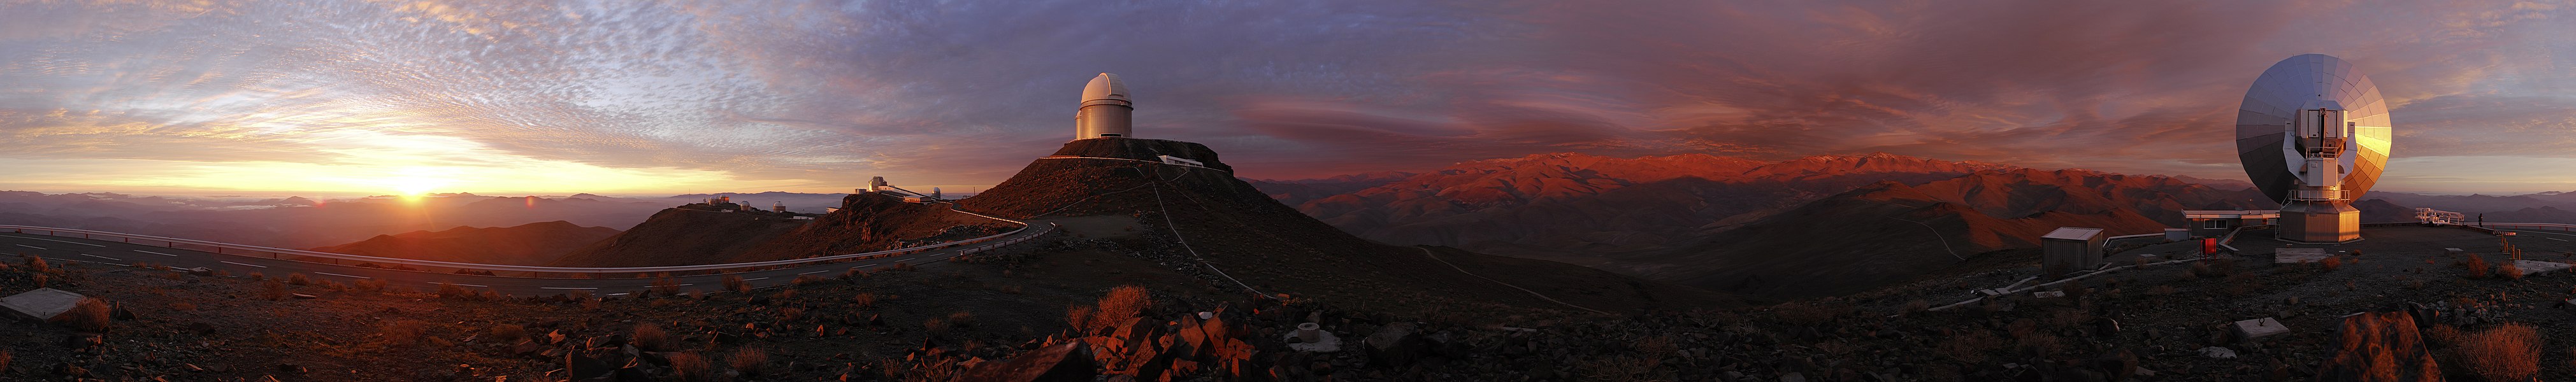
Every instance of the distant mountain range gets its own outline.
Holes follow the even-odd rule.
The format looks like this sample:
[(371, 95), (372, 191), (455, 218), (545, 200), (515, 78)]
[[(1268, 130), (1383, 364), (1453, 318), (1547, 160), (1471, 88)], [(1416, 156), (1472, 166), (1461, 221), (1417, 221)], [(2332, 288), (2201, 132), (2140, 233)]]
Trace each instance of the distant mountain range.
[(471, 227), (508, 227), (540, 222), (559, 221), (591, 227), (632, 227), (665, 208), (697, 202), (712, 196), (732, 196), (735, 201), (763, 208), (782, 202), (793, 212), (818, 213), (839, 205), (844, 194), (816, 194), (781, 192), (693, 194), (656, 198), (625, 198), (584, 193), (561, 197), (515, 197), (452, 193), (406, 198), (391, 196), (320, 200), (298, 197), (265, 199), (140, 196), (109, 193), (48, 194), (23, 191), (0, 191), (0, 224), (27, 225), (112, 231), (290, 248), (305, 248), (349, 244), (381, 235)]
[[(2131, 175), (2084, 170), (2041, 170), (1978, 162), (1957, 162), (1895, 155), (1815, 156), (1775, 162), (1703, 155), (1620, 158), (1562, 153), (1466, 162), (1419, 174), (1386, 173), (1299, 181), (1250, 181), (1275, 198), (1296, 202), (1299, 211), (1361, 236), (1390, 243), (1447, 245), (1482, 252), (1571, 262), (1650, 278), (1760, 297), (1788, 299), (1850, 293), (1905, 281), (1973, 259), (2035, 248), (2037, 236), (2060, 226), (2105, 228), (2111, 235), (2154, 233), (2184, 224), (2180, 210), (2278, 208), (2244, 181)], [(2411, 221), (2410, 205), (2406, 194), (2376, 192), (2361, 204), (2367, 221)], [(2530, 209), (2531, 216), (2565, 213), (2565, 209)], [(2548, 200), (2534, 195), (2493, 205)], [(1332, 196), (1319, 192), (1354, 188)]]

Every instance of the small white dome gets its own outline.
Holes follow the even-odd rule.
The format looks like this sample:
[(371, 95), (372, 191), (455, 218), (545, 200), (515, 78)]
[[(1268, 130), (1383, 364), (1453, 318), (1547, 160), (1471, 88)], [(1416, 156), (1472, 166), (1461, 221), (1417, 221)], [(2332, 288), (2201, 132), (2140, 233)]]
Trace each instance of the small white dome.
[(1115, 74), (1101, 73), (1086, 85), (1083, 93), (1082, 106), (1100, 104), (1133, 105), (1128, 97), (1128, 90)]

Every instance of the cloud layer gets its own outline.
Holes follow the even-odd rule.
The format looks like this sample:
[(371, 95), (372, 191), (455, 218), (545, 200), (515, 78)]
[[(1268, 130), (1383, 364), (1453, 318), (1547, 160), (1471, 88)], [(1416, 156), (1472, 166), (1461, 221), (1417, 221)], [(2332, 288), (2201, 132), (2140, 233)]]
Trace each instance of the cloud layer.
[[(2576, 157), (2576, 32), (2568, 2), (2119, 2), (1923, 1), (1777, 2), (1639, 1), (897, 2), (215, 2), (41, 2), (0, 5), (0, 165), (0, 187), (74, 191), (196, 188), (373, 192), (368, 187), (430, 179), (464, 191), (647, 192), (846, 189), (873, 175), (924, 185), (991, 185), (1068, 137), (1078, 89), (1095, 72), (1119, 72), (1136, 94), (1140, 136), (1207, 142), (1250, 177), (1295, 178), (1374, 170), (1430, 168), (1456, 161), (1563, 151), (1632, 155), (1698, 152), (1771, 158), (1880, 151), (1949, 159), (2237, 178), (2229, 143), (2234, 103), (2261, 68), (2294, 54), (2327, 52), (2358, 63), (2394, 101), (2398, 157), (2382, 190), (2527, 191), (2576, 188), (2562, 171), (2496, 171)], [(2483, 174), (2483, 189), (2456, 189), (2462, 173)]]

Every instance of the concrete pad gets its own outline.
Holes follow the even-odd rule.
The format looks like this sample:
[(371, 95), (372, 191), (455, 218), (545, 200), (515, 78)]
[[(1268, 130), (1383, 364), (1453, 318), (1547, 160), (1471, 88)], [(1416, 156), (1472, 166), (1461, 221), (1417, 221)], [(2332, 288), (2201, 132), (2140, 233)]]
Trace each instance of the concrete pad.
[(2250, 340), (2263, 337), (2287, 333), (2289, 330), (2275, 319), (2270, 317), (2257, 319), (2245, 320), (2234, 322), (2231, 328), (2240, 340)]
[(2275, 264), (2292, 264), (2321, 261), (2333, 255), (2326, 252), (2321, 248), (2279, 248), (2274, 252)]
[(2521, 273), (2522, 276), (2529, 276), (2537, 274), (2554, 272), (2566, 270), (2576, 265), (2565, 263), (2552, 262), (2529, 260), (2514, 260), (2514, 264)]
[(0, 299), (0, 306), (5, 306), (13, 316), (22, 319), (28, 319), (40, 321), (48, 320), (73, 308), (80, 301), (86, 297), (75, 293), (49, 288), (41, 288)]

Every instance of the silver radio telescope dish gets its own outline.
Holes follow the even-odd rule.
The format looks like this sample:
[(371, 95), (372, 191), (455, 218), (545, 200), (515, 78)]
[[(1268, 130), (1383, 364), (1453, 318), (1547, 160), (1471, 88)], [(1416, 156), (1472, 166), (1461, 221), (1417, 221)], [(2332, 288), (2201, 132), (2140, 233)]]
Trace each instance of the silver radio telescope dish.
[(2342, 200), (2359, 200), (2370, 188), (2383, 171), (2390, 155), (2391, 129), (2387, 105), (2371, 80), (2347, 61), (2323, 54), (2306, 54), (2289, 58), (2274, 64), (2259, 76), (2246, 94), (2238, 114), (2236, 146), (2250, 181), (2275, 202), (2289, 200), (2300, 185), (2299, 173), (2304, 165), (2301, 154), (2285, 129), (2299, 114), (2299, 110), (2329, 107), (2341, 109), (2351, 128), (2345, 154), (2334, 160), (2340, 165)]

